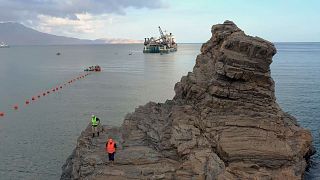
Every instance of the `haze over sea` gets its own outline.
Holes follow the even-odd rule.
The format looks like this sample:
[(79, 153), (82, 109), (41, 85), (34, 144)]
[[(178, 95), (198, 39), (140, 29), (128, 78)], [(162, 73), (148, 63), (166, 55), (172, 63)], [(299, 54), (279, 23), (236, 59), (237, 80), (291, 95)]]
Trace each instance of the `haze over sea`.
[[(180, 80), (181, 76), (192, 70), (201, 44), (180, 44), (178, 51), (174, 53), (162, 55), (158, 54), (142, 54), (143, 45), (137, 45), (110, 45), (66, 46), (18, 46), (0, 49), (0, 110), (6, 113), (5, 117), (0, 118), (0, 179), (59, 179), (61, 172), (61, 167), (74, 148), (77, 138), (89, 122), (92, 113), (96, 114), (105, 125), (119, 126), (127, 113), (134, 111), (134, 108), (149, 101), (162, 102), (174, 96), (174, 84)], [(276, 91), (277, 101), (283, 109), (296, 117), (302, 126), (311, 130), (313, 134), (315, 147), (320, 151), (320, 120), (320, 79), (320, 43), (275, 43), (278, 51), (271, 66), (272, 76), (276, 83)], [(88, 77), (47, 96), (43, 97), (28, 105), (24, 105), (25, 100), (49, 90), (73, 78), (82, 73), (85, 67), (99, 64), (103, 71), (99, 73), (94, 73)], [(315, 163), (307, 177), (309, 179), (320, 178), (319, 153), (313, 157)], [(13, 107), (17, 102), (20, 110), (14, 112)], [(61, 55), (57, 56), (58, 51)]]

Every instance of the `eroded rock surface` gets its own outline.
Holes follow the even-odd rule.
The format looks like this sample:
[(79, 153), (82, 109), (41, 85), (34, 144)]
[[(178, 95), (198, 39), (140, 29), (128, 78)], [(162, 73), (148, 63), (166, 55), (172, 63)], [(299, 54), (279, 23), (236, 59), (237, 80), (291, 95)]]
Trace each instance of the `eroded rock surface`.
[[(283, 112), (276, 102), (274, 91), (274, 83), (271, 77), (270, 68), (272, 57), (277, 53), (273, 44), (261, 38), (248, 36), (231, 21), (225, 21), (224, 23), (212, 26), (212, 38), (202, 46), (201, 53), (197, 58), (193, 71), (184, 76), (175, 86), (176, 95), (173, 100), (169, 100), (164, 103), (150, 103), (139, 107), (132, 113), (127, 115), (121, 127), (105, 131), (101, 138), (92, 140), (87, 129), (79, 138), (77, 147), (64, 167), (63, 179), (185, 179), (301, 179), (307, 164), (305, 158), (310, 155), (312, 140), (311, 133), (298, 125), (295, 118)], [(106, 138), (112, 134), (120, 146), (116, 155), (116, 164), (112, 167), (105, 164), (107, 158), (103, 148)]]

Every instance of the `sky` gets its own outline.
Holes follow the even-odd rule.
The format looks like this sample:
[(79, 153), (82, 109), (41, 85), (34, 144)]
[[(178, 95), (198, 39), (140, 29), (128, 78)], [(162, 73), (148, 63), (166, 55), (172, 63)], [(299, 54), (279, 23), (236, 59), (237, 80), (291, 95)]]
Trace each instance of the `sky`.
[(120, 38), (142, 40), (146, 37), (155, 36), (160, 36), (157, 27), (160, 26), (165, 30), (174, 34), (178, 42), (187, 43), (201, 43), (207, 41), (211, 36), (211, 27), (213, 24), (222, 23), (226, 20), (230, 20), (235, 23), (248, 34), (252, 36), (258, 36), (273, 42), (320, 42), (320, 0), (0, 0), (0, 22), (17, 22), (42, 32), (58, 35), (74, 37), (85, 39), (114, 38)]

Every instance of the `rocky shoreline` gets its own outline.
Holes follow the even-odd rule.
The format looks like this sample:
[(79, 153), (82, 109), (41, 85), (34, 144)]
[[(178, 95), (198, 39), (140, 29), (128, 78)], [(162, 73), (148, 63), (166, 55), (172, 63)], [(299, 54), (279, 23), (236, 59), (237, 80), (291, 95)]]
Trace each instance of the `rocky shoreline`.
[[(222, 24), (213, 25), (211, 39), (202, 46), (201, 53), (197, 58), (193, 71), (184, 76), (175, 86), (176, 94), (174, 98), (163, 103), (157, 103), (151, 102), (139, 107), (132, 113), (126, 116), (122, 126), (113, 128), (104, 126), (100, 138), (92, 138), (90, 124), (78, 139), (76, 148), (63, 166), (61, 179), (302, 179), (307, 165), (307, 161), (313, 153), (311, 132), (299, 126), (295, 118), (283, 111), (276, 102), (274, 91), (274, 82), (271, 77), (270, 66), (273, 57), (277, 52), (273, 44), (261, 38), (248, 36), (231, 21), (226, 21)], [(106, 154), (104, 150), (105, 142), (108, 137), (114, 138), (119, 146), (116, 156), (115, 166), (108, 165)]]

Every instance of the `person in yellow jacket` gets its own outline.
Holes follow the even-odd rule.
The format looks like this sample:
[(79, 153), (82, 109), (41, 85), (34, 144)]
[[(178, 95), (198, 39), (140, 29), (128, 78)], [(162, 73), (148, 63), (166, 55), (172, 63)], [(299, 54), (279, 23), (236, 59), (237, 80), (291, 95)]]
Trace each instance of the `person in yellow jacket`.
[(98, 118), (94, 115), (92, 115), (91, 119), (92, 131), (92, 137), (96, 136), (95, 135), (96, 132), (97, 134), (98, 137), (99, 135), (98, 125), (100, 124), (100, 122), (99, 118)]

